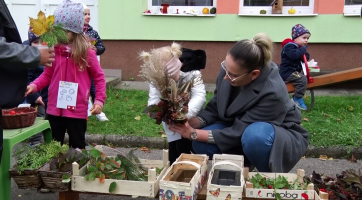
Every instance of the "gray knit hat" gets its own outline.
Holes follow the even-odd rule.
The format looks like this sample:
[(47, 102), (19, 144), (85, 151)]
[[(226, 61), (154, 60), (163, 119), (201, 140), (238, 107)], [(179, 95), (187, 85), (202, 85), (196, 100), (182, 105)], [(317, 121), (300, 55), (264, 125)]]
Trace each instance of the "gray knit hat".
[(64, 29), (71, 31), (75, 33), (83, 33), (84, 17), (84, 9), (82, 3), (77, 3), (73, 2), (70, 0), (64, 0), (62, 4), (59, 4), (54, 12), (55, 21), (54, 24), (55, 25), (60, 23), (64, 25)]

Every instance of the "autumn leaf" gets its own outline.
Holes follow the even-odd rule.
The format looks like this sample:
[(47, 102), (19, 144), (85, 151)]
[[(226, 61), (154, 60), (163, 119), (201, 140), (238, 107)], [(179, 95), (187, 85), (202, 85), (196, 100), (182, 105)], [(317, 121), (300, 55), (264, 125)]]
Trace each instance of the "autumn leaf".
[(353, 106), (349, 106), (348, 109), (348, 111), (352, 112), (354, 110)]
[(162, 138), (166, 138), (167, 137), (166, 134), (162, 134), (161, 136)]
[(329, 158), (328, 160), (333, 160), (333, 158)]
[(99, 181), (100, 183), (104, 183), (105, 179), (105, 174), (102, 173), (99, 177)]
[(307, 118), (303, 118), (303, 121), (309, 122), (309, 119)]
[(327, 160), (328, 157), (325, 155), (320, 155), (319, 159), (321, 160), (325, 160), (323, 161)]
[(354, 155), (352, 154), (350, 159), (348, 159), (348, 161), (353, 162), (357, 162), (357, 161)]
[(144, 151), (148, 151), (150, 150), (146, 147), (141, 147), (141, 149), (139, 150)]
[(136, 116), (134, 119), (139, 121), (141, 118), (140, 116)]
[(329, 117), (329, 115), (325, 113), (323, 113), (324, 118), (325, 117)]
[(50, 27), (52, 27), (54, 23), (54, 16), (52, 15), (48, 16), (46, 19), (45, 14), (45, 13), (41, 11), (39, 11), (38, 15), (38, 19), (36, 19), (29, 17), (30, 21), (30, 25), (32, 28), (32, 32), (38, 36), (40, 36), (44, 34), (49, 31)]

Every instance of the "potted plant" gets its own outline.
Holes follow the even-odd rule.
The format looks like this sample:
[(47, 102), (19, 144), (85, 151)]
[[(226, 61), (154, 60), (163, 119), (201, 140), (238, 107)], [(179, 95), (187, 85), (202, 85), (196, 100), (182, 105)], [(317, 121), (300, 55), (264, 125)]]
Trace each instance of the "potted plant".
[(34, 147), (23, 146), (18, 148), (15, 153), (15, 157), (17, 158), (17, 163), (13, 168), (9, 170), (10, 175), (15, 181), (20, 189), (31, 188), (37, 188), (42, 187), (43, 183), (39, 174), (39, 169), (46, 168), (46, 164), (50, 165), (49, 164), (50, 160), (57, 156), (60, 153), (65, 153), (68, 149), (68, 145), (61, 145), (59, 142), (53, 141), (49, 143), (43, 143), (38, 146)]

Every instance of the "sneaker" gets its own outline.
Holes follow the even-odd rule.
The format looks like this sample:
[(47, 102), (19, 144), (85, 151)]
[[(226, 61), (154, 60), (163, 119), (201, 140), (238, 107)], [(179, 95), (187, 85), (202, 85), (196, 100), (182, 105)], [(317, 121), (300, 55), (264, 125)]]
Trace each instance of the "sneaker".
[(110, 120), (106, 117), (105, 113), (101, 112), (100, 114), (96, 115), (96, 119), (99, 121), (108, 121)]
[(295, 98), (293, 95), (293, 99), (292, 99), (298, 108), (302, 110), (307, 110), (307, 106), (306, 106), (302, 97), (300, 98)]

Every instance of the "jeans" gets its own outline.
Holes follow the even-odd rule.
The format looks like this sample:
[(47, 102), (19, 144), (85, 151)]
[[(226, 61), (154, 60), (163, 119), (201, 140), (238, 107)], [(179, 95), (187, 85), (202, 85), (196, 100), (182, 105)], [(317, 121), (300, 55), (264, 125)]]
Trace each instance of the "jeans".
[(93, 104), (95, 100), (95, 87), (93, 78), (91, 78), (91, 84), (90, 91), (90, 95), (92, 99)]
[[(269, 163), (269, 158), (270, 154), (273, 144), (275, 136), (274, 128), (271, 124), (263, 122), (255, 122), (247, 127), (241, 137), (242, 149), (246, 158), (261, 172), (270, 172)], [(213, 154), (218, 154), (222, 153), (216, 144), (206, 143), (205, 142), (193, 141), (193, 148), (196, 154), (206, 154), (212, 159)], [(223, 129), (227, 127), (223, 124), (214, 124), (204, 128), (203, 130), (210, 130)]]

